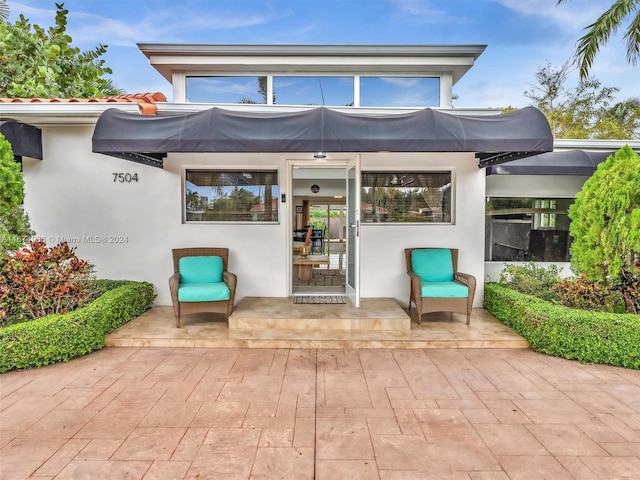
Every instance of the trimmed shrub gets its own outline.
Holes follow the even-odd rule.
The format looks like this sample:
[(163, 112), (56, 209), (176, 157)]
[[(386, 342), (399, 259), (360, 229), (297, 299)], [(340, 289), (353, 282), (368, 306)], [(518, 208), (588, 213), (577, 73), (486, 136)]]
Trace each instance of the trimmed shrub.
[(66, 361), (104, 347), (104, 337), (122, 325), (140, 315), (151, 307), (155, 296), (152, 284), (145, 282), (128, 282), (123, 285), (106, 292), (93, 302), (79, 309), (63, 315), (55, 314), (31, 321), (13, 325), (0, 329), (0, 372), (5, 372), (10, 370), (37, 367), (62, 361)]
[(640, 369), (640, 316), (632, 314), (621, 314), (585, 311), (554, 304), (532, 296), (524, 294), (495, 283), (485, 283), (484, 307), (499, 320), (527, 339), (534, 350), (550, 355), (587, 363), (607, 364), (636, 369)]
[(571, 260), (572, 268), (575, 273), (584, 273), (589, 280), (602, 282), (612, 288), (618, 288), (624, 297), (627, 312), (640, 313), (640, 291), (637, 287), (640, 276), (640, 156), (627, 145), (599, 165), (593, 175), (585, 182), (574, 203), (570, 207), (568, 213), (571, 220), (570, 233), (574, 240), (571, 247)]
[(511, 264), (506, 266), (501, 273), (499, 279), (500, 284), (517, 291), (528, 295), (532, 295), (550, 301), (554, 301), (558, 299), (557, 293), (553, 290), (553, 286), (560, 281), (560, 277), (558, 267), (553, 264), (546, 268), (534, 262), (529, 262), (523, 265), (519, 265)]

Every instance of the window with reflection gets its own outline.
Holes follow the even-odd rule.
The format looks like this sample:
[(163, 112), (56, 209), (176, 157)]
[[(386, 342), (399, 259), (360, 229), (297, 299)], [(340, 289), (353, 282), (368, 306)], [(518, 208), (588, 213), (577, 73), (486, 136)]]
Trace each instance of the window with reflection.
[(538, 198), (516, 197), (488, 197), (486, 201), (486, 212), (485, 261), (521, 261), (566, 262), (570, 261), (570, 250), (571, 238), (569, 234), (570, 220), (568, 216), (569, 206), (574, 202), (574, 198)]
[(453, 223), (452, 200), (452, 171), (438, 171), (436, 172), (362, 172), (361, 193), (361, 222), (366, 223), (388, 223), (392, 222), (411, 223)]
[(187, 170), (185, 175), (184, 192), (184, 217), (186, 222), (278, 222), (278, 201), (279, 191), (277, 171), (256, 171), (206, 170)]
[(274, 76), (273, 80), (274, 90), (274, 103), (286, 105), (307, 105), (330, 106), (353, 106), (354, 80), (351, 76), (342, 77), (338, 76)]
[(360, 81), (360, 105), (370, 107), (440, 107), (440, 79), (436, 77), (405, 77), (393, 76), (385, 77), (361, 76)]
[(186, 80), (186, 98), (188, 102), (207, 103), (232, 103), (255, 104), (267, 104), (267, 76), (188, 76)]

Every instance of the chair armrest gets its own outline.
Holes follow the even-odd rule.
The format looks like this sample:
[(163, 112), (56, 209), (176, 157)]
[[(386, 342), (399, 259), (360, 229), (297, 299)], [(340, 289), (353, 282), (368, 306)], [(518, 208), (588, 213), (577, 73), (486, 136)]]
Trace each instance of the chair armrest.
[(464, 284), (468, 287), (469, 292), (469, 296), (470, 302), (472, 302), (475, 294), (476, 286), (476, 280), (473, 275), (459, 272), (454, 273), (454, 280)]
[(407, 273), (410, 277), (411, 281), (411, 298), (415, 301), (421, 298), (422, 294), (421, 295), (422, 290), (421, 285), (422, 282), (420, 278), (416, 273), (412, 271), (408, 271)]
[(176, 271), (169, 279), (169, 285), (172, 296), (175, 291), (176, 299), (177, 297), (177, 292), (179, 287), (180, 281), (180, 274)]
[(223, 281), (228, 287), (230, 291), (230, 302), (232, 307), (234, 305), (234, 301), (237, 282), (237, 277), (234, 273), (227, 271), (223, 271)]
[(180, 281), (180, 276), (179, 272), (175, 272), (169, 279), (169, 286), (171, 295), (172, 303), (176, 317), (178, 317), (179, 313), (179, 309), (178, 292)]
[(465, 285), (471, 289), (472, 285), (475, 290), (476, 281), (475, 277), (473, 275), (459, 272), (454, 273), (454, 280), (464, 284)]

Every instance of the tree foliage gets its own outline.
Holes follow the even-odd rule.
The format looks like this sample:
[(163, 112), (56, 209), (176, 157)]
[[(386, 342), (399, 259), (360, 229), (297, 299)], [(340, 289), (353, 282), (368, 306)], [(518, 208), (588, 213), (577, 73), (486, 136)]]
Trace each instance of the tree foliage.
[[(619, 27), (629, 18), (629, 25), (625, 32), (624, 37), (626, 44), (626, 55), (629, 63), (635, 65), (640, 57), (640, 0), (615, 0), (610, 8), (605, 11), (596, 21), (585, 28), (587, 32), (578, 40), (575, 57), (578, 65), (581, 78), (586, 78), (589, 74), (593, 61), (601, 46), (606, 45), (611, 35), (616, 33)], [(558, 5), (568, 0), (557, 0)]]
[(574, 240), (571, 249), (571, 262), (574, 273), (584, 273), (589, 280), (603, 282), (622, 291), (628, 311), (640, 311), (640, 291), (636, 288), (640, 283), (640, 156), (629, 147), (625, 146), (599, 166), (594, 174), (585, 183), (581, 191), (577, 194), (575, 203), (569, 208), (569, 216), (571, 220), (570, 233)]
[(24, 194), (24, 182), (19, 164), (15, 162), (11, 146), (4, 136), (0, 133), (0, 264), (7, 251), (17, 249), (27, 242), (27, 238), (31, 233), (28, 217), (23, 210), (22, 205)]
[(640, 138), (640, 103), (633, 99), (613, 104), (615, 93), (619, 90), (615, 87), (604, 87), (599, 80), (592, 78), (582, 78), (574, 89), (568, 89), (566, 85), (571, 66), (566, 63), (558, 68), (548, 63), (544, 66), (539, 67), (535, 75), (537, 83), (523, 94), (532, 101), (532, 104), (543, 112), (548, 119), (554, 137), (559, 138), (590, 139), (629, 139)]
[(14, 25), (0, 20), (0, 62), (3, 66), (0, 70), (0, 97), (19, 98), (38, 98), (70, 97), (87, 98), (113, 95), (121, 93), (104, 75), (113, 73), (111, 69), (105, 66), (105, 61), (99, 57), (106, 53), (107, 46), (100, 44), (97, 48), (83, 52), (78, 48), (71, 46), (72, 38), (66, 33), (68, 12), (61, 3), (56, 5), (55, 25), (46, 29), (34, 24), (33, 27), (22, 14)]

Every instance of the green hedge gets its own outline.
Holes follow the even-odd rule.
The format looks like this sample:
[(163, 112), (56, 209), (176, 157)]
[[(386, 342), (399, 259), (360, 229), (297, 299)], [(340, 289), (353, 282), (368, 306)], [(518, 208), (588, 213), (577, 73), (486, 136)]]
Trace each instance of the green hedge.
[(545, 301), (538, 298), (520, 293), (495, 283), (485, 283), (484, 307), (499, 320), (526, 338), (534, 350), (550, 355), (590, 363), (607, 364), (636, 369), (640, 369), (640, 315), (604, 313), (573, 309)]
[(104, 347), (105, 336), (127, 322), (140, 315), (151, 307), (155, 296), (152, 284), (145, 282), (128, 282), (118, 287), (122, 282), (113, 283), (116, 288), (107, 291), (94, 301), (86, 306), (72, 312), (61, 315), (50, 315), (39, 319), (13, 325), (0, 329), (0, 373), (12, 370), (36, 367), (62, 361), (66, 361)]

